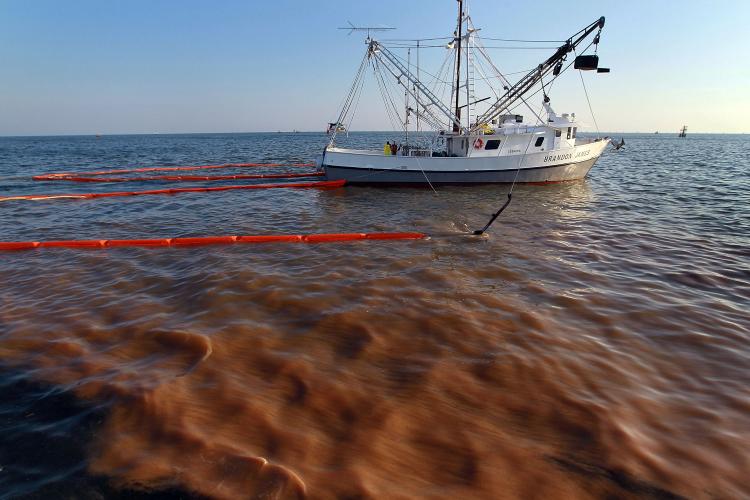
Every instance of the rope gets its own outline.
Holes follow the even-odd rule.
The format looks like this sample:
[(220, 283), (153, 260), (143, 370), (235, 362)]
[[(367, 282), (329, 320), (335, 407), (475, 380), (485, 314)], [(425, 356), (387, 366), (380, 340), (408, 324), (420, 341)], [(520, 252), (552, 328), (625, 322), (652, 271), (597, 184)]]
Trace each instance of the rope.
[[(394, 42), (396, 43), (430, 41), (442, 40), (449, 41), (454, 39), (454, 36), (440, 36), (442, 37), (422, 38), (415, 39), (401, 38), (402, 39), (397, 38), (383, 39), (382, 42)], [(482, 37), (488, 40), (509, 42), (532, 43), (564, 43), (566, 40), (539, 40), (517, 39), (509, 39), (489, 37)]]
[[(504, 205), (494, 214), (486, 225), (480, 230), (476, 230), (471, 234), (478, 235), (482, 235), (492, 224), (497, 218), (507, 207), (510, 203), (512, 198), (512, 193), (521, 169), (521, 161), (528, 151), (532, 140), (536, 134), (531, 134), (531, 136), (525, 152), (519, 159), (519, 164), (512, 184), (508, 194), (508, 198)], [(548, 82), (548, 86), (551, 87), (558, 77), (564, 73), (575, 61), (571, 61), (561, 70), (559, 74), (555, 76)], [(539, 92), (544, 90), (544, 83), (543, 85), (528, 97), (532, 97)], [(592, 42), (582, 51), (585, 52), (592, 44)], [(599, 133), (598, 128), (597, 124), (597, 132)], [(584, 84), (584, 91), (585, 89), (585, 82)], [(589, 107), (591, 108), (589, 100)], [(592, 118), (593, 116), (593, 109), (592, 111)]]
[(425, 172), (418, 157), (415, 156), (416, 161), (418, 166), (419, 166), (420, 170), (427, 181), (428, 184), (436, 196), (438, 193), (432, 184)]
[[(402, 121), (400, 117), (400, 114), (396, 105), (381, 71), (379, 75), (383, 84), (383, 88), (385, 89), (385, 93), (393, 109), (396, 123), (398, 123), (400, 129), (406, 132), (406, 118)], [(423, 107), (424, 112), (421, 116), (426, 121), (430, 122), (430, 124), (433, 125), (440, 122), (439, 121), (430, 110), (427, 106)], [(397, 95), (401, 94), (397, 91)]]
[(355, 92), (359, 85), (359, 81), (367, 64), (368, 58), (367, 52), (363, 58), (354, 80), (338, 118), (331, 136), (331, 138), (328, 144), (330, 146), (334, 144), (335, 138), (338, 132), (338, 125), (345, 122), (346, 117), (350, 108), (351, 107)]
[[(549, 50), (556, 49), (559, 48), (555, 46), (533, 47), (505, 46), (487, 46), (484, 48), (491, 49), (514, 50)], [(412, 48), (416, 48), (416, 45), (402, 44), (383, 44), (389, 48), (400, 49)], [(445, 45), (420, 45), (419, 48), (445, 48)]]
[(498, 211), (494, 213), (486, 225), (481, 230), (476, 230), (471, 234), (476, 235), (481, 235), (488, 230), (497, 218), (509, 205), (512, 199), (512, 195), (522, 165), (522, 161), (528, 152), (530, 145), (536, 134), (532, 132), (524, 154), (519, 156), (519, 160), (517, 169), (514, 178), (507, 196), (507, 200)]
[(584, 91), (587, 101), (589, 109), (597, 131), (597, 135), (599, 136), (601, 135), (596, 118), (595, 117), (591, 103), (589, 97), (583, 76), (582, 75), (582, 71), (578, 69)]
[[(348, 138), (348, 133), (351, 128), (352, 123), (357, 111), (359, 102), (362, 95), (362, 91), (365, 82), (365, 78), (361, 78), (359, 88), (357, 92), (357, 99), (355, 103), (354, 109), (352, 113), (348, 124), (346, 128), (347, 134)], [(335, 126), (338, 127), (338, 124)]]
[[(477, 37), (477, 41), (475, 45), (475, 49), (479, 51), (479, 53), (486, 61), (495, 72), (497, 76), (501, 83), (510, 87), (512, 86), (509, 81), (506, 77), (499, 69), (494, 63), (485, 51), (485, 47), (481, 38)], [(530, 111), (541, 121), (541, 118), (536, 114), (534, 110), (522, 96), (519, 97), (523, 104), (527, 106)], [(478, 57), (476, 61), (479, 61)]]

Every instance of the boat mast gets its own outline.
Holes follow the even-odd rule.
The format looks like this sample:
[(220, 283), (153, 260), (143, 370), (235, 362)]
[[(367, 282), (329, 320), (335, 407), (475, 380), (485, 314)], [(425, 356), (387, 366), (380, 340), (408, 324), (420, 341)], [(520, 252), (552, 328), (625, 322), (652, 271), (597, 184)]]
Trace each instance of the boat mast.
[(472, 32), (468, 22), (469, 16), (469, 7), (468, 2), (464, 13), (464, 17), (467, 21), (466, 26), (466, 42), (464, 46), (464, 49), (466, 53), (465, 64), (465, 79), (464, 83), (466, 99), (465, 109), (466, 121), (467, 128), (471, 126), (472, 106), (472, 102), (474, 98), (472, 94), (473, 66), (473, 63), (471, 55), (472, 41)]
[[(405, 87), (405, 122), (404, 126), (405, 134), (405, 144), (409, 145), (408, 144), (408, 132), (410, 112), (409, 101), (409, 89)], [(410, 47), (407, 51), (407, 78), (410, 82), (406, 85), (409, 85), (411, 81), (411, 51)]]
[[(416, 80), (420, 80), (420, 40), (416, 40)], [(419, 119), (420, 117), (420, 108), (419, 110), (420, 103), (418, 100), (416, 103), (416, 131), (418, 135), (420, 131), (420, 123)]]
[(458, 21), (457, 38), (454, 40), (457, 42), (456, 63), (456, 76), (454, 88), (455, 96), (455, 115), (456, 119), (453, 126), (453, 132), (457, 134), (460, 130), (459, 124), (461, 123), (461, 119), (459, 101), (460, 73), (461, 69), (462, 34), (463, 20), (463, 0), (457, 0), (459, 5), (458, 10)]

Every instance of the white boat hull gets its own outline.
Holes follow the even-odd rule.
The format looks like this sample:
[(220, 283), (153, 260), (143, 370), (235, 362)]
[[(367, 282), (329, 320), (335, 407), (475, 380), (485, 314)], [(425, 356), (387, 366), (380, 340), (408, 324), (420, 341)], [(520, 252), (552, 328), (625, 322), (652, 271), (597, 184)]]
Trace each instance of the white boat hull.
[(354, 150), (335, 148), (327, 149), (321, 163), (329, 180), (344, 180), (353, 184), (428, 184), (510, 183), (515, 180), (520, 183), (545, 183), (571, 181), (584, 178), (611, 141), (602, 140), (554, 151), (490, 157), (437, 157), (387, 156), (376, 151)]

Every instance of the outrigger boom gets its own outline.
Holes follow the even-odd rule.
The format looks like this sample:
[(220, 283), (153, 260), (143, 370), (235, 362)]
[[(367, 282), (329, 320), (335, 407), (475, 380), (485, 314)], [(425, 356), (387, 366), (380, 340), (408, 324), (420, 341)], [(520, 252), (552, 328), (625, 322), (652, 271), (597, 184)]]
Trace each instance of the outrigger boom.
[(598, 44), (601, 31), (605, 23), (605, 19), (603, 16), (571, 37), (550, 57), (536, 68), (531, 71), (508, 90), (504, 96), (499, 99), (482, 115), (477, 119), (477, 123), (486, 123), (500, 116), (504, 111), (508, 109), (519, 99), (541, 81), (543, 77), (551, 71), (557, 76), (562, 71), (562, 65), (570, 52), (574, 51), (585, 39), (595, 31), (598, 31), (592, 44)]

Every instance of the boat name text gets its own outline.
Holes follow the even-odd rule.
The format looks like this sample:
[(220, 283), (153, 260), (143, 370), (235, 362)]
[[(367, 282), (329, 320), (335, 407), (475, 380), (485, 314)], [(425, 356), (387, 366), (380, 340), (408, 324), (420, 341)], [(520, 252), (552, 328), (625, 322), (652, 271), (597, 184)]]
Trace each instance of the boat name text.
[(549, 162), (553, 162), (567, 160), (576, 158), (581, 158), (590, 155), (590, 150), (585, 150), (575, 153), (571, 153), (552, 155), (548, 155), (544, 157), (543, 162), (545, 163)]

